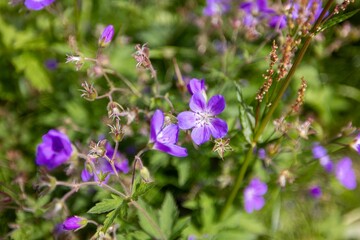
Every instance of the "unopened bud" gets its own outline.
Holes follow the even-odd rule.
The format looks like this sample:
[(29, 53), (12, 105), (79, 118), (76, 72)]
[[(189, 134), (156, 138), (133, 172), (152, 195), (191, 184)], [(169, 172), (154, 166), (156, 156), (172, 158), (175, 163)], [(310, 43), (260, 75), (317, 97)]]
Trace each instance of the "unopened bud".
[(108, 25), (103, 31), (98, 43), (99, 47), (103, 48), (109, 45), (113, 37), (114, 33), (114, 27), (112, 25)]
[(76, 216), (73, 216), (68, 218), (63, 222), (63, 226), (65, 230), (77, 230), (82, 228), (86, 226), (88, 222), (89, 221), (85, 218)]
[(152, 178), (151, 178), (149, 170), (145, 167), (143, 166), (140, 170), (140, 175), (143, 181), (147, 183), (152, 182)]

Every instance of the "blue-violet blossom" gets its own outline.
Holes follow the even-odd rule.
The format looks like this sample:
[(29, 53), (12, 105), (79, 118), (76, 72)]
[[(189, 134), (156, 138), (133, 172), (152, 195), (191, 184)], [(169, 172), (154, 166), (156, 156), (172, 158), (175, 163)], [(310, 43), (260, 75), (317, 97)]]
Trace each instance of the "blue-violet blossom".
[[(91, 170), (86, 168), (86, 164), (81, 174), (81, 177), (83, 181), (89, 181), (93, 178), (96, 182), (97, 181), (101, 180), (97, 177), (101, 175), (107, 174), (106, 178), (104, 180), (106, 183), (111, 175), (115, 174), (113, 169), (111, 165), (107, 159), (103, 158), (99, 158), (95, 160), (94, 159), (95, 172), (95, 174), (91, 168)], [(118, 152), (117, 152), (115, 156), (114, 162), (114, 166), (118, 173), (119, 172), (128, 173), (129, 171), (129, 166), (128, 161), (123, 155)], [(114, 150), (108, 142), (105, 146), (106, 152), (106, 156), (111, 160), (114, 153)]]
[(336, 177), (344, 187), (350, 190), (351, 190), (355, 189), (357, 185), (356, 180), (356, 176), (354, 171), (352, 167), (352, 162), (350, 158), (349, 157), (345, 157), (336, 164), (335, 169), (335, 173)]
[(64, 134), (56, 130), (51, 130), (41, 138), (44, 140), (37, 146), (36, 157), (36, 164), (38, 165), (47, 167), (50, 170), (55, 168), (59, 166), (68, 160), (71, 156), (73, 150), (72, 149), (71, 143), (68, 137)]
[(206, 2), (207, 4), (204, 9), (202, 13), (206, 16), (211, 16), (220, 15), (230, 10), (230, 0), (207, 0)]
[(225, 102), (224, 97), (220, 95), (216, 95), (211, 98), (207, 103), (202, 93), (198, 92), (191, 97), (189, 105), (191, 111), (186, 111), (182, 112), (177, 116), (179, 128), (185, 130), (189, 129), (193, 129), (191, 135), (192, 140), (198, 145), (200, 145), (210, 140), (210, 136), (213, 136), (215, 138), (220, 138), (224, 137), (227, 133), (228, 129), (227, 123), (223, 120), (216, 117), (216, 115), (220, 114), (225, 108)]
[(265, 201), (263, 197), (263, 196), (267, 191), (267, 185), (259, 180), (258, 178), (254, 178), (245, 189), (244, 192), (244, 207), (246, 212), (251, 213), (255, 210), (259, 210), (265, 205)]
[(318, 143), (315, 143), (312, 148), (313, 157), (316, 159), (319, 159), (320, 163), (320, 165), (322, 165), (327, 172), (331, 172), (333, 169), (333, 164), (330, 158), (327, 153), (327, 150), (322, 146)]
[(316, 185), (311, 187), (310, 186), (309, 190), (308, 190), (311, 197), (316, 198), (316, 199), (321, 197), (322, 193), (321, 188), (318, 186)]
[(113, 37), (114, 33), (114, 29), (113, 25), (110, 25), (106, 26), (102, 33), (102, 34), (99, 39), (99, 45), (100, 47), (104, 47), (108, 45), (111, 41)]
[(53, 3), (56, 0), (25, 0), (24, 5), (25, 3), (26, 8), (27, 8), (31, 10), (40, 10), (49, 5)]
[(86, 218), (75, 216), (74, 216), (67, 218), (63, 223), (63, 228), (66, 230), (77, 230), (86, 226), (88, 222)]
[(184, 157), (188, 156), (186, 148), (181, 147), (176, 144), (178, 140), (179, 129), (178, 125), (170, 123), (169, 125), (164, 125), (164, 120), (165, 118), (163, 113), (161, 110), (157, 109), (154, 113), (151, 119), (150, 128), (150, 143), (154, 143), (152, 148), (169, 154), (173, 156), (180, 157)]

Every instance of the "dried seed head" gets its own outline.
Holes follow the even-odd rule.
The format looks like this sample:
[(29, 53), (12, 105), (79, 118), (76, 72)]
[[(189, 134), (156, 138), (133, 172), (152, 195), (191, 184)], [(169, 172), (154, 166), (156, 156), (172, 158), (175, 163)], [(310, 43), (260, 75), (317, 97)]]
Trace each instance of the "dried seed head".
[(280, 174), (278, 178), (278, 182), (281, 187), (285, 187), (287, 183), (288, 183), (292, 184), (294, 180), (294, 177), (289, 170), (283, 170)]
[(218, 153), (221, 158), (223, 159), (225, 152), (234, 150), (231, 148), (230, 143), (230, 139), (228, 138), (222, 139), (224, 138), (218, 138), (220, 139), (215, 139), (215, 144), (213, 148), (213, 151)]
[(105, 146), (107, 142), (107, 140), (105, 139), (103, 140), (101, 140), (97, 143), (91, 141), (89, 146), (90, 148), (90, 152), (89, 150), (88, 156), (92, 158), (99, 158), (104, 157), (106, 153), (106, 149)]
[(114, 120), (116, 119), (120, 119), (120, 117), (127, 115), (124, 113), (124, 109), (119, 103), (115, 102), (112, 101), (111, 103), (110, 101), (107, 107), (108, 113), (108, 117)]
[(307, 84), (303, 77), (301, 79), (301, 85), (298, 91), (297, 96), (296, 102), (292, 105), (292, 113), (298, 113), (300, 109), (300, 108), (303, 104), (305, 95), (306, 87), (307, 89)]
[(118, 142), (122, 141), (123, 138), (125, 134), (125, 132), (122, 126), (119, 122), (119, 120), (116, 120), (116, 123), (113, 125), (109, 125), (111, 124), (107, 125), (110, 127), (110, 134), (112, 134), (114, 140)]
[(89, 84), (86, 81), (81, 84), (81, 86), (84, 88), (80, 90), (82, 92), (81, 97), (89, 101), (94, 101), (97, 97), (98, 95), (96, 90), (92, 84), (91, 85)]

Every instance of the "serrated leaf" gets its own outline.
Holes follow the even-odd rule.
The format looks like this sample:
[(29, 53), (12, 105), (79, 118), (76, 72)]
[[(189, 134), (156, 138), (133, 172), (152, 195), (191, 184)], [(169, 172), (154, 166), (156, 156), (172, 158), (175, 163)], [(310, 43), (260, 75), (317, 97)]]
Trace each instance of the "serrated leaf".
[(120, 216), (122, 219), (126, 218), (128, 209), (128, 203), (124, 201), (123, 201), (121, 205), (120, 206)]
[(189, 225), (190, 221), (190, 217), (185, 217), (176, 221), (176, 222), (173, 228), (172, 232), (171, 239), (178, 239), (179, 236), (184, 229)]
[(159, 221), (160, 227), (163, 232), (168, 239), (171, 235), (172, 228), (174, 223), (177, 219), (178, 215), (178, 210), (176, 204), (172, 195), (168, 192), (167, 192), (161, 208), (159, 212)]
[(102, 232), (104, 232), (105, 233), (110, 226), (111, 226), (118, 215), (119, 215), (120, 211), (121, 205), (117, 205), (115, 209), (106, 215), (106, 218), (104, 222), (104, 226), (102, 228)]
[(144, 211), (137, 209), (139, 211), (137, 211), (139, 219), (139, 223), (142, 229), (146, 232), (151, 236), (157, 239), (160, 235), (158, 230), (156, 229), (154, 225), (159, 225), (158, 220), (156, 217), (156, 215), (153, 209), (144, 202), (140, 200), (139, 199), (138, 203), (143, 209)]
[(113, 210), (122, 203), (122, 199), (118, 198), (114, 199), (114, 198), (110, 199), (105, 199), (100, 202), (96, 203), (95, 207), (94, 205), (89, 211), (88, 209), (88, 213), (95, 214), (99, 214), (111, 211)]
[(22, 54), (13, 58), (12, 61), (18, 73), (19, 72), (24, 72), (25, 77), (28, 79), (33, 87), (40, 91), (50, 91), (52, 90), (52, 86), (49, 78), (45, 71), (44, 67), (42, 65), (36, 57), (32, 54), (28, 52), (26, 52)]
[(135, 187), (134, 191), (132, 195), (132, 198), (136, 200), (137, 198), (141, 196), (147, 192), (152, 188), (156, 185), (155, 184), (154, 182), (150, 182), (146, 183), (146, 182), (141, 181), (137, 184), (136, 185), (136, 189)]
[(327, 21), (323, 24), (318, 32), (324, 31), (324, 30), (333, 26), (337, 24), (342, 22), (351, 17), (360, 11), (360, 7), (359, 9), (357, 9), (347, 13), (341, 14), (336, 15)]
[(236, 83), (235, 83), (237, 91), (237, 99), (239, 103), (239, 117), (242, 129), (242, 132), (247, 142), (251, 144), (252, 143), (254, 124), (255, 126), (255, 119), (253, 113), (252, 108), (245, 103), (242, 96), (241, 87)]

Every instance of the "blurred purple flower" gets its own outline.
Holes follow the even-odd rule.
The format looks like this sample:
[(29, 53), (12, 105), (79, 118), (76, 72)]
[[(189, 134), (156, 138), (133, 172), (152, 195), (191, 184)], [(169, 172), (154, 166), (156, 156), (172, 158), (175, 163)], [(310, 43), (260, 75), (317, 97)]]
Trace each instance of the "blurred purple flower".
[(263, 20), (269, 21), (268, 22), (269, 26), (273, 28), (279, 27), (278, 28), (280, 29), (286, 26), (286, 19), (285, 15), (279, 14), (277, 14), (275, 10), (272, 9), (267, 6), (267, 0), (252, 0), (254, 1), (249, 1), (241, 3), (240, 5), (240, 9), (244, 11), (245, 15), (244, 14), (243, 24), (248, 27), (250, 28), (254, 27), (258, 24)]
[(211, 135), (215, 138), (220, 138), (224, 137), (227, 133), (228, 129), (227, 123), (223, 120), (215, 117), (219, 114), (225, 109), (225, 102), (224, 97), (220, 95), (216, 95), (211, 98), (207, 104), (203, 95), (198, 92), (193, 95), (191, 99), (189, 104), (191, 111), (186, 111), (182, 112), (177, 116), (178, 120), (179, 128), (185, 130), (193, 128), (191, 135), (192, 140), (198, 145), (200, 145), (208, 141), (209, 141)]
[(258, 157), (263, 160), (267, 159), (266, 158), (266, 150), (264, 148), (260, 148), (258, 151)]
[(40, 10), (49, 5), (53, 3), (56, 0), (25, 0), (24, 5), (25, 3), (26, 8), (27, 8), (31, 10)]
[(68, 160), (72, 153), (72, 148), (71, 143), (68, 137), (64, 134), (56, 130), (51, 130), (41, 138), (44, 140), (37, 146), (36, 157), (36, 164), (38, 165), (47, 167), (49, 170), (53, 169), (57, 167)]
[(327, 150), (322, 146), (318, 143), (315, 143), (312, 148), (313, 157), (316, 159), (319, 159), (320, 163), (320, 165), (322, 165), (327, 172), (331, 172), (333, 169), (333, 163), (327, 153)]
[(360, 133), (354, 140), (352, 144), (351, 145), (352, 148), (360, 154)]
[(109, 25), (107, 26), (106, 26), (102, 33), (101, 37), (99, 39), (99, 45), (100, 47), (104, 47), (108, 45), (111, 41), (114, 35), (114, 29), (113, 25)]
[(356, 180), (356, 176), (354, 171), (352, 167), (352, 162), (350, 158), (349, 157), (345, 157), (336, 164), (335, 169), (335, 173), (336, 177), (344, 187), (350, 190), (351, 190), (355, 189), (357, 185)]
[(207, 3), (203, 11), (203, 13), (205, 16), (209, 16), (220, 15), (229, 11), (231, 6), (230, 4), (230, 0), (207, 0), (206, 3)]
[(150, 129), (150, 143), (154, 143), (152, 148), (169, 154), (173, 156), (180, 157), (184, 157), (188, 156), (186, 148), (181, 147), (176, 144), (178, 140), (179, 129), (178, 125), (171, 124), (164, 126), (164, 115), (161, 110), (157, 109), (154, 113), (153, 117), (151, 118)]
[(316, 186), (313, 186), (309, 188), (309, 192), (310, 196), (312, 196), (313, 198), (317, 198), (316, 199), (321, 197), (322, 193), (321, 188), (319, 186), (315, 185)]
[[(322, 6), (322, 1), (320, 0), (309, 0), (301, 16), (304, 18), (303, 21), (307, 21), (308, 19), (312, 14), (313, 9), (312, 11), (314, 5), (316, 5), (316, 8), (314, 18), (310, 23), (314, 23), (315, 21), (320, 15), (323, 9)], [(294, 2), (290, 3), (290, 8), (292, 8), (292, 13), (291, 11), (290, 15), (293, 19), (297, 19), (300, 17), (299, 12), (299, 11), (301, 7), (298, 2)]]
[[(82, 180), (86, 182), (87, 181), (91, 181), (89, 180), (94, 179), (95, 181), (99, 181), (98, 175), (101, 175), (108, 174), (105, 179), (106, 183), (111, 175), (115, 174), (111, 165), (107, 159), (103, 158), (99, 158), (93, 161), (96, 169), (95, 168), (95, 173), (91, 171), (85, 167), (82, 172), (81, 175)], [(118, 152), (117, 152), (115, 156), (114, 163), (115, 168), (118, 172), (122, 172), (125, 174), (129, 172), (129, 166), (128, 161), (123, 155)], [(114, 150), (108, 142), (105, 147), (106, 149), (106, 154), (105, 154), (108, 158), (112, 159), (113, 154)]]
[(45, 62), (45, 67), (50, 70), (52, 71), (56, 69), (58, 65), (58, 63), (56, 59), (47, 59)]
[(245, 189), (244, 192), (244, 207), (246, 211), (246, 212), (251, 213), (255, 210), (259, 210), (265, 205), (265, 201), (263, 197), (263, 196), (267, 191), (267, 185), (259, 180), (258, 178), (254, 178)]
[(76, 216), (74, 216), (67, 218), (63, 223), (63, 228), (66, 230), (77, 230), (86, 226), (88, 221), (86, 220), (88, 219)]

